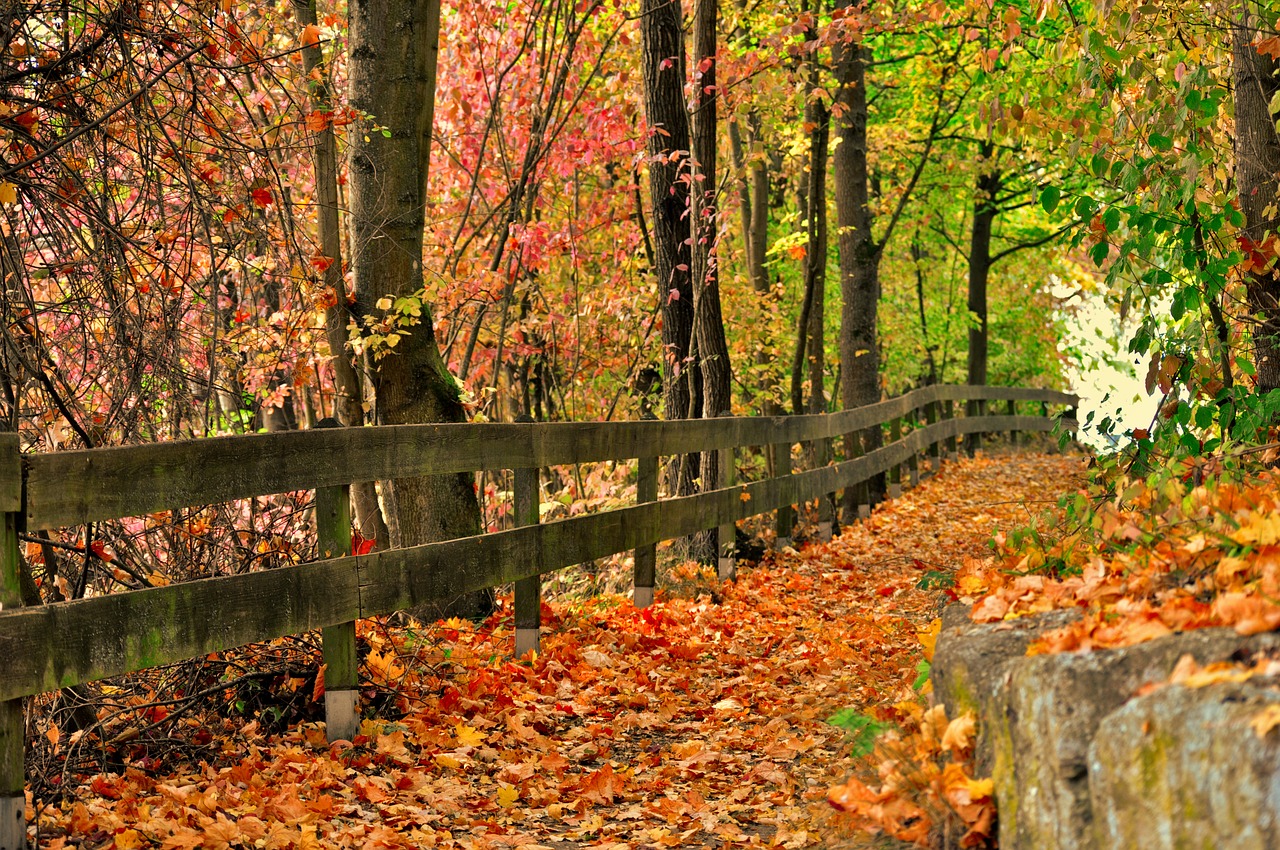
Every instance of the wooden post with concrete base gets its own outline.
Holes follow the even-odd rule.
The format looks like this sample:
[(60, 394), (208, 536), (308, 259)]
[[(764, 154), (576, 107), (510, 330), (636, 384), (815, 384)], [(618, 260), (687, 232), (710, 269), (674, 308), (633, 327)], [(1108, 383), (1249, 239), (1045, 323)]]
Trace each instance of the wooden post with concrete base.
[[(836, 518), (835, 505), (836, 493), (827, 493), (819, 497), (818, 504), (818, 539), (822, 542), (828, 542), (832, 540), (835, 532)], [(832, 455), (832, 442), (830, 438), (815, 441), (815, 451), (818, 452), (817, 459), (817, 466), (825, 466), (830, 462)]]
[[(23, 699), (16, 698), (0, 702), (0, 850), (22, 850), (26, 845), (24, 742), (24, 722)], [(4, 432), (0, 437), (0, 510), (3, 518), (0, 530), (0, 610), (12, 610), (21, 606), (20, 563), (17, 534), (20, 519), (22, 479), (18, 434)]]
[[(353, 740), (360, 728), (360, 717), (358, 709), (358, 666), (355, 621), (322, 628), (322, 654), (325, 667), (325, 700), (326, 736), (328, 741)], [(315, 507), (320, 558), (325, 559), (340, 558), (351, 554), (351, 522), (350, 489), (347, 485), (316, 488)], [(340, 428), (336, 419), (327, 418), (318, 423), (317, 428)]]
[[(717, 539), (718, 543), (718, 577), (722, 580), (734, 579), (736, 575), (736, 525), (732, 520), (718, 527)], [(719, 450), (717, 468), (719, 481), (716, 489), (721, 489), (732, 486), (736, 481), (735, 450), (731, 447)]]
[[(845, 523), (850, 524), (857, 519), (864, 519), (870, 517), (869, 486), (868, 481), (860, 481), (846, 487), (843, 505)], [(860, 432), (844, 434), (843, 440), (845, 461), (853, 460), (864, 455), (862, 436)]]
[[(928, 452), (930, 459), (930, 469), (931, 473), (935, 474), (939, 471), (940, 465), (940, 447), (938, 442), (931, 442), (928, 448)], [(938, 401), (933, 401), (926, 405), (925, 410), (927, 425), (932, 426), (936, 424), (938, 420)]]
[[(646, 608), (653, 604), (656, 579), (656, 544), (648, 544), (634, 549), (634, 582), (633, 603), (636, 608)], [(659, 457), (640, 457), (637, 462), (637, 503), (642, 503), (656, 501), (658, 496)], [(655, 415), (647, 411), (642, 418), (648, 421), (657, 420)]]
[[(908, 465), (910, 474), (909, 481), (909, 485), (912, 489), (918, 486), (920, 480), (919, 461), (919, 450), (912, 452), (908, 461)], [(913, 432), (919, 428), (919, 409), (912, 409), (907, 415), (910, 426), (910, 430)]]
[[(795, 515), (794, 506), (787, 504), (776, 507), (775, 522), (776, 537), (774, 545), (776, 550), (780, 550), (792, 544), (792, 536), (794, 528)], [(791, 443), (779, 443), (773, 445), (775, 460), (775, 477), (784, 478), (792, 473)]]
[[(889, 470), (888, 498), (900, 498), (902, 494), (902, 468), (900, 464), (894, 464)], [(890, 443), (896, 443), (902, 439), (902, 417), (896, 417), (890, 421)]]
[[(975, 431), (965, 435), (965, 450), (967, 455), (972, 458), (982, 448), (982, 432)], [(978, 417), (986, 415), (986, 400), (969, 399), (966, 404), (966, 417)]]
[[(956, 437), (953, 435), (946, 438), (946, 444), (947, 460), (953, 462), (958, 460), (958, 446)], [(953, 400), (947, 399), (945, 402), (943, 417), (946, 421), (953, 419), (955, 406)]]
[[(516, 580), (514, 594), (515, 641), (515, 656), (519, 658), (540, 649), (541, 603), (541, 579), (539, 574)], [(538, 468), (520, 468), (513, 470), (514, 521), (520, 527), (535, 525), (540, 521), (540, 493)], [(515, 419), (520, 423), (533, 423), (533, 418), (524, 413)]]

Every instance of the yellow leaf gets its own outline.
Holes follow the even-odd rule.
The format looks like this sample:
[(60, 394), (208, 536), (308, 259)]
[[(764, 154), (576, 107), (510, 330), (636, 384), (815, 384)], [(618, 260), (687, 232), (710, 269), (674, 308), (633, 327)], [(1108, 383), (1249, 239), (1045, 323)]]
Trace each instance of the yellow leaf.
[(460, 722), (455, 727), (455, 732), (460, 746), (468, 746), (473, 747), (478, 746), (484, 742), (486, 736), (481, 732)]
[(16, 186), (8, 181), (0, 182), (0, 204), (11, 205), (17, 202)]
[(497, 801), (500, 807), (504, 808), (508, 808), (514, 805), (519, 799), (519, 789), (509, 786), (499, 787), (497, 797)]
[(968, 749), (971, 745), (976, 726), (975, 716), (971, 713), (967, 713), (952, 721), (948, 724), (942, 738), (941, 745), (943, 749), (955, 752)]
[(917, 633), (917, 637), (924, 650), (924, 655), (926, 660), (932, 662), (934, 654), (936, 642), (941, 629), (941, 618), (935, 618), (926, 630)]
[(453, 769), (461, 768), (462, 764), (458, 758), (452, 755), (445, 753), (441, 753), (434, 756), (435, 763), (441, 767)]
[(145, 845), (144, 838), (137, 830), (131, 829), (126, 829), (114, 836), (115, 841), (114, 846), (116, 850), (137, 850)]
[(994, 782), (992, 777), (980, 779), (970, 779), (967, 784), (968, 790), (972, 799), (978, 800), (979, 799), (992, 797), (994, 793)]
[(1259, 739), (1265, 739), (1269, 732), (1280, 724), (1280, 704), (1273, 703), (1254, 716), (1250, 723)]

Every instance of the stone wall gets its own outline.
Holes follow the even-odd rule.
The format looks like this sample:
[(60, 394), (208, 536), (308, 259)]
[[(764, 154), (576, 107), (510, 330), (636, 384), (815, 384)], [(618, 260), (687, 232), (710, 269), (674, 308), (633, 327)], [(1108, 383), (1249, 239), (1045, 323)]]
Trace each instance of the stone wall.
[(1245, 638), (1225, 629), (1199, 629), (1126, 648), (1026, 657), (1026, 648), (1038, 635), (1079, 615), (1070, 610), (980, 626), (969, 621), (967, 607), (953, 606), (945, 612), (933, 662), (933, 686), (951, 718), (972, 710), (978, 717), (977, 765), (994, 778), (999, 821), (999, 846), (1005, 850), (1158, 850), (1210, 850), (1280, 848), (1280, 728), (1260, 738), (1250, 723), (1266, 710), (1280, 712), (1280, 683), (1262, 678), (1193, 688), (1173, 684), (1138, 697), (1142, 686), (1167, 680), (1181, 656), (1190, 654), (1200, 664), (1280, 652), (1280, 633)]

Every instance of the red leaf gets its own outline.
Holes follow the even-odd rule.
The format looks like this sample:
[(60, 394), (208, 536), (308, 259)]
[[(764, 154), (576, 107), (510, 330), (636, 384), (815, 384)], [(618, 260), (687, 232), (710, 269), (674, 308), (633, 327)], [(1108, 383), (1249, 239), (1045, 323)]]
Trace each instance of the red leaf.
[(265, 188), (260, 188), (251, 190), (251, 196), (254, 203), (261, 208), (265, 208), (269, 206), (273, 203), (273, 196), (270, 190)]
[(375, 540), (363, 538), (357, 531), (352, 536), (352, 554), (359, 556), (366, 555), (375, 548)]
[(320, 111), (313, 111), (307, 115), (306, 121), (306, 125), (308, 129), (314, 132), (320, 132), (328, 127), (332, 117), (332, 113)]

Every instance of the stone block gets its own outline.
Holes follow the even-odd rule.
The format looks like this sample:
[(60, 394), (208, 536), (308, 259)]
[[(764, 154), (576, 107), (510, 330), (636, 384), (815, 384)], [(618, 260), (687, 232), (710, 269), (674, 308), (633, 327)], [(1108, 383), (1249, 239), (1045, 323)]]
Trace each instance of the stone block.
[(1133, 700), (1104, 718), (1088, 751), (1088, 778), (1097, 850), (1202, 850), (1271, 850), (1280, 846), (1280, 730), (1272, 730), (1261, 740), (1249, 723), (1263, 710), (1280, 708), (1280, 690), (1251, 682), (1216, 684), (1196, 689), (1173, 685)]

